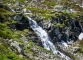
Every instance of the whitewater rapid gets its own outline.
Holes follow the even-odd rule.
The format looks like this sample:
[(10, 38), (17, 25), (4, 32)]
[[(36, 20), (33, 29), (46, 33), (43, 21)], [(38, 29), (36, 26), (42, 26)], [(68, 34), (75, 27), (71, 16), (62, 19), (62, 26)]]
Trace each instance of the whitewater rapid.
[(79, 37), (77, 38), (80, 40), (82, 40), (83, 38), (83, 33), (80, 33)]
[(57, 54), (63, 58), (65, 58), (67, 60), (71, 60), (71, 58), (70, 58), (59, 51), (57, 50), (52, 42), (51, 38), (49, 37), (46, 31), (42, 29), (43, 28), (39, 26), (36, 22), (37, 21), (35, 21), (29, 17), (27, 15), (28, 21), (29, 19), (29, 24), (30, 26), (36, 34), (41, 41), (44, 48), (48, 50), (50, 50), (55, 54)]

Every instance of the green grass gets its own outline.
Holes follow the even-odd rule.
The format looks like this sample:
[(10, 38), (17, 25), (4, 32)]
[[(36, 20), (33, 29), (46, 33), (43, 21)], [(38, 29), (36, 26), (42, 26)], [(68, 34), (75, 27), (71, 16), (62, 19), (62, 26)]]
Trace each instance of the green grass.
[(24, 60), (24, 59), (20, 57), (9, 49), (9, 47), (5, 42), (4, 43), (2, 38), (0, 38), (0, 39), (0, 44), (1, 42), (0, 47), (0, 60)]
[(42, 13), (40, 14), (45, 13), (49, 13), (51, 11), (49, 10), (40, 8), (34, 7), (28, 7), (26, 8), (30, 10), (34, 13)]
[(24, 0), (4, 0), (1, 2), (8, 3), (15, 4), (17, 2), (24, 3), (26, 1)]
[(49, 1), (45, 1), (44, 4), (50, 6), (54, 6), (58, 3), (57, 2)]
[(35, 43), (30, 40), (26, 49), (27, 52), (33, 55), (34, 54), (31, 50), (32, 46), (33, 47), (34, 44)]
[(83, 40), (79, 41), (81, 40), (77, 41), (79, 42), (79, 47), (78, 45), (79, 48), (77, 52), (83, 54)]
[(38, 15), (45, 18), (45, 20), (46, 20), (50, 19), (53, 15), (54, 17), (54, 14), (43, 13), (45, 14), (40, 14)]
[(7, 38), (12, 38), (12, 35), (13, 33), (6, 24), (0, 23), (0, 37)]

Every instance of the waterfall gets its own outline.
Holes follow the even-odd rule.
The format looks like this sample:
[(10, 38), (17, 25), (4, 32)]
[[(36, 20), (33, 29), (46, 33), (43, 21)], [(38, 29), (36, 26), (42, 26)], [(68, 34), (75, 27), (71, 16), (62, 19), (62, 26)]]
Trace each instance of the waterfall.
[(83, 38), (83, 33), (80, 33), (79, 37), (77, 38), (80, 40), (82, 40)]
[(78, 37), (79, 40), (82, 40), (83, 38), (83, 27), (79, 21), (79, 24), (81, 28), (81, 32)]
[(55, 54), (57, 54), (63, 58), (65, 58), (67, 60), (71, 60), (71, 58), (70, 58), (59, 51), (57, 50), (51, 41), (52, 41), (50, 37), (48, 35), (46, 31), (42, 29), (43, 28), (39, 26), (36, 22), (37, 21), (35, 21), (29, 17), (27, 17), (29, 21), (29, 24), (30, 26), (38, 37), (41, 41), (44, 48), (48, 50), (50, 50)]

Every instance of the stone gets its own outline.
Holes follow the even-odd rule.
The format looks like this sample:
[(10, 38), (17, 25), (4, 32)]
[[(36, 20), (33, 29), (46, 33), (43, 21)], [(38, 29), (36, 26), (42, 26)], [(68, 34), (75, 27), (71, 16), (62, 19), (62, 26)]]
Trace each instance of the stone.
[(28, 27), (28, 23), (23, 23), (19, 22), (15, 24), (17, 30), (23, 30), (27, 28)]
[(20, 53), (19, 57), (23, 58), (23, 55), (21, 54)]
[(15, 24), (9, 24), (7, 25), (11, 28), (9, 29), (16, 29), (16, 28)]
[(22, 12), (23, 12), (24, 15), (31, 14), (33, 13), (31, 11), (26, 9), (25, 7)]
[(16, 2), (15, 6), (17, 6), (21, 7), (22, 4), (20, 2)]
[(0, 4), (0, 8), (3, 8), (5, 6), (2, 4)]
[(10, 46), (12, 51), (16, 52), (23, 55), (24, 57), (26, 54), (24, 50), (24, 46), (19, 43), (20, 42), (15, 41), (12, 39), (8, 40), (10, 39), (4, 39), (5, 43), (6, 41), (8, 45), (9, 43), (9, 47)]
[(23, 14), (17, 14), (13, 16), (13, 19), (18, 21), (22, 20), (23, 16)]
[(63, 10), (63, 6), (57, 5), (54, 7), (54, 11), (62, 12), (61, 11)]

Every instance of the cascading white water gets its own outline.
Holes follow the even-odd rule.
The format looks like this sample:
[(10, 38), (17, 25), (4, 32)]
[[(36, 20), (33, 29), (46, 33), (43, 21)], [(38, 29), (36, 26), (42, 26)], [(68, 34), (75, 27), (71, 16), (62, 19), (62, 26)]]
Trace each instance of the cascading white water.
[(71, 58), (70, 58), (59, 51), (57, 50), (56, 49), (52, 42), (51, 43), (51, 39), (48, 35), (46, 31), (42, 29), (43, 28), (39, 26), (36, 22), (37, 21), (35, 21), (29, 17), (26, 18), (28, 18), (30, 27), (31, 27), (38, 37), (41, 41), (43, 46), (44, 46), (45, 49), (50, 50), (55, 54), (59, 54), (60, 57), (61, 55), (61, 57), (66, 59), (67, 60), (71, 60)]
[(82, 40), (83, 38), (83, 33), (80, 33), (79, 37), (77, 38), (80, 40)]

